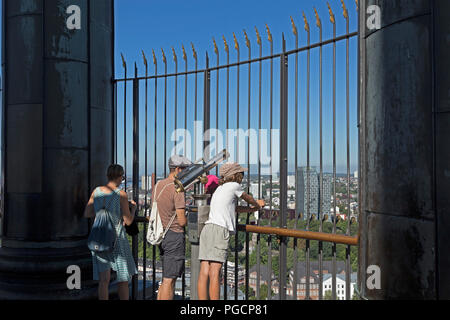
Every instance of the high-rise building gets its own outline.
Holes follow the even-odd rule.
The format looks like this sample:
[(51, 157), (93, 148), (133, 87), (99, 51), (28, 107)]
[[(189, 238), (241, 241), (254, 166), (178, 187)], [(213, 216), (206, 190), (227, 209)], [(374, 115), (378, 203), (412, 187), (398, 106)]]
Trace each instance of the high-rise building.
[[(310, 167), (309, 170), (305, 167), (300, 167), (297, 172), (298, 176), (296, 180), (296, 200), (297, 214), (302, 213), (304, 219), (313, 214), (317, 217), (321, 214), (327, 214), (329, 220), (331, 217), (330, 213), (331, 207), (332, 175), (330, 174), (322, 174), (322, 192), (321, 194), (320, 175), (315, 168)], [(320, 208), (320, 201), (322, 201), (322, 208)]]
[(261, 198), (262, 196), (262, 183), (261, 185), (258, 193), (258, 183), (251, 183), (250, 186), (249, 191), (255, 199), (256, 198)]
[[(152, 177), (150, 176), (141, 176), (141, 190), (151, 190), (152, 184)], [(146, 182), (147, 184), (147, 189), (146, 186)]]
[(287, 177), (288, 187), (290, 188), (294, 188), (295, 186), (295, 175), (291, 175)]

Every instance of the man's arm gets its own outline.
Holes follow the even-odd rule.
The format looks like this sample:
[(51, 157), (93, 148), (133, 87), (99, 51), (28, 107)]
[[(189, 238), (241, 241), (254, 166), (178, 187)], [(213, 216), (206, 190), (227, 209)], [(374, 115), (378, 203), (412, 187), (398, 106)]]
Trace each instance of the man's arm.
[(175, 206), (176, 210), (177, 220), (180, 226), (183, 227), (187, 225), (187, 220), (185, 212), (186, 212), (185, 206), (186, 204), (185, 198), (185, 194), (186, 193), (182, 192), (180, 193), (176, 193), (174, 197)]
[(185, 212), (185, 209), (176, 209), (177, 219), (178, 222), (181, 227), (183, 227), (187, 225), (187, 220)]

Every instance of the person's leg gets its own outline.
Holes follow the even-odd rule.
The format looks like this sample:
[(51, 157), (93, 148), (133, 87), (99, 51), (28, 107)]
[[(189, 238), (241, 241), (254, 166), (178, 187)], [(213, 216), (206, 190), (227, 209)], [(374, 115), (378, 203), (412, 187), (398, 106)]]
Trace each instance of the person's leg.
[(161, 246), (163, 250), (163, 280), (158, 293), (158, 300), (173, 300), (176, 280), (181, 277), (184, 271), (185, 255), (185, 233), (177, 233), (169, 230), (164, 239)]
[(209, 261), (201, 261), (200, 271), (199, 274), (197, 287), (198, 293), (198, 299), (201, 300), (207, 300), (208, 298), (208, 294), (207, 290), (208, 290), (207, 286), (209, 273)]
[(210, 282), (209, 287), (209, 291), (210, 299), (213, 300), (220, 300), (220, 274), (222, 266), (222, 263), (216, 262), (210, 262), (209, 265), (209, 278)]
[(109, 292), (108, 287), (109, 289), (110, 275), (110, 269), (107, 270), (99, 273), (99, 281), (98, 294), (99, 300), (108, 300), (109, 298)]
[(176, 280), (177, 279), (164, 278), (158, 292), (158, 300), (173, 300), (174, 294), (174, 288)]
[(118, 291), (119, 299), (122, 300), (129, 300), (129, 287), (128, 282), (119, 282), (118, 285)]

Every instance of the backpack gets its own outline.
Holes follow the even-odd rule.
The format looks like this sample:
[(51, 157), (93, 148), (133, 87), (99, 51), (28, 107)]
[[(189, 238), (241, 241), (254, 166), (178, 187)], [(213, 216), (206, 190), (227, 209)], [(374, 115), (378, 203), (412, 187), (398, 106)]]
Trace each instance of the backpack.
[[(157, 201), (165, 189), (170, 185), (174, 185), (174, 183), (170, 183), (165, 186), (159, 194), (157, 198), (153, 200), (153, 202), (149, 222), (147, 233), (147, 241), (152, 245), (159, 245), (162, 241), (170, 228), (176, 216), (176, 212), (172, 217), (165, 231), (158, 211)], [(157, 183), (155, 186), (155, 195), (156, 191), (158, 185)]]
[[(111, 252), (114, 250), (117, 240), (117, 234), (112, 221), (111, 216), (110, 210), (108, 210), (104, 202), (103, 208), (98, 211), (95, 218), (94, 223), (87, 242), (88, 247), (92, 252), (99, 253)], [(108, 204), (108, 207), (114, 198), (114, 194)]]

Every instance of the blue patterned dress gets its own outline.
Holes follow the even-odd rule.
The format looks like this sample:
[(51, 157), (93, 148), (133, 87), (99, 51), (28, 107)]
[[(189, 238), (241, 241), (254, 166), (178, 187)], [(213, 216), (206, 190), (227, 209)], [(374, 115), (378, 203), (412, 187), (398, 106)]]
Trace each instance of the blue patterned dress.
[(137, 274), (137, 271), (130, 246), (126, 236), (126, 232), (122, 222), (121, 223), (122, 216), (120, 208), (120, 190), (118, 189), (111, 193), (104, 193), (99, 187), (94, 190), (94, 209), (96, 213), (103, 208), (104, 203), (111, 214), (113, 223), (115, 227), (118, 237), (116, 245), (112, 253), (96, 253), (92, 252), (93, 270), (93, 280), (99, 280), (99, 273), (112, 269), (117, 272), (117, 282), (129, 282), (133, 275)]

